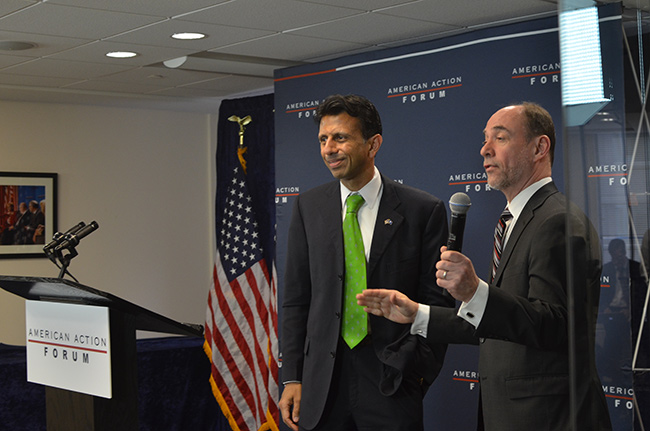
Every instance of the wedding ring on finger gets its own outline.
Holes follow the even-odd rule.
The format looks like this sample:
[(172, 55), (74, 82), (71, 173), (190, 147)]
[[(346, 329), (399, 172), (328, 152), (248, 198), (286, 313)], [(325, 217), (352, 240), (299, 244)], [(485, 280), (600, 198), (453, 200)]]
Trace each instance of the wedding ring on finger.
[(442, 277), (444, 279), (446, 279), (447, 275), (447, 271), (444, 271)]

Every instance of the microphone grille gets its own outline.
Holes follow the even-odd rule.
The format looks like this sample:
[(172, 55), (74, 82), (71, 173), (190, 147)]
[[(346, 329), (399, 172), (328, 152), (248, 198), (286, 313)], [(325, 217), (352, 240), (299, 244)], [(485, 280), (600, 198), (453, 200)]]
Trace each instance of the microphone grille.
[(451, 196), (449, 203), (449, 206), (452, 213), (459, 214), (466, 214), (470, 208), (471, 204), (471, 200), (467, 194), (460, 192), (458, 192)]

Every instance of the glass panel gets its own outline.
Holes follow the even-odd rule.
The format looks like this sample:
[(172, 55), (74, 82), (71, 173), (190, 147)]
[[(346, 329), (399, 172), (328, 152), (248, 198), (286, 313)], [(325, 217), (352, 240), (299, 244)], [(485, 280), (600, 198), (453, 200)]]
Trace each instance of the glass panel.
[(650, 126), (647, 104), (649, 54), (649, 31), (650, 13), (631, 9), (624, 12), (624, 58), (626, 99), (625, 108), (626, 113), (625, 134), (625, 155), (628, 166), (627, 184), (628, 190), (629, 239), (626, 243), (626, 251), (630, 261), (629, 274), (632, 371), (634, 395), (634, 430), (650, 429), (650, 327), (648, 323), (648, 273), (650, 266), (650, 254), (648, 253), (650, 200), (648, 194), (650, 178), (649, 172)]
[[(621, 10), (617, 4), (598, 8), (598, 26), (600, 37), (591, 41), (591, 45), (572, 52), (562, 47), (563, 122), (565, 194), (585, 212), (597, 230), (600, 243), (602, 267), (598, 315), (595, 341), (596, 361), (614, 430), (650, 429), (650, 360), (650, 328), (647, 324), (648, 294), (648, 236), (650, 203), (648, 198), (649, 168), (648, 160), (650, 123), (645, 101), (648, 86), (647, 31), (648, 13), (627, 9)], [(572, 372), (574, 410), (577, 424), (581, 422), (579, 406), (581, 399), (577, 391), (583, 378), (580, 348), (581, 330), (584, 318), (580, 313), (580, 287), (573, 286), (571, 298), (576, 300), (570, 320), (575, 331), (572, 335), (571, 357), (575, 360)], [(597, 94), (590, 100), (578, 100), (565, 94), (573, 79), (579, 80), (588, 76), (602, 76), (602, 95)], [(561, 15), (569, 16), (579, 9), (581, 18), (589, 15), (594, 2), (579, 0), (559, 2), (561, 39), (571, 33)], [(591, 59), (596, 58), (594, 48), (600, 40), (601, 72), (583, 57), (589, 52)], [(571, 64), (568, 56), (583, 56), (576, 64), (584, 69), (575, 74), (564, 73)], [(575, 263), (569, 260), (566, 267), (571, 268)], [(580, 31), (587, 34), (587, 26)]]

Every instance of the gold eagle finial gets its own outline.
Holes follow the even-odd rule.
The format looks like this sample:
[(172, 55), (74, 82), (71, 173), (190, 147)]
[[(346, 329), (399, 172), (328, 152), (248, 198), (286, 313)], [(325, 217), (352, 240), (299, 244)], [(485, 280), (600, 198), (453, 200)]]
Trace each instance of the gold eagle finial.
[(244, 158), (244, 153), (248, 150), (244, 145), (244, 138), (245, 126), (249, 124), (252, 120), (251, 115), (241, 118), (235, 115), (233, 115), (228, 118), (229, 121), (238, 123), (240, 128), (239, 133), (239, 144), (237, 152), (241, 164), (245, 174), (246, 174), (246, 162)]

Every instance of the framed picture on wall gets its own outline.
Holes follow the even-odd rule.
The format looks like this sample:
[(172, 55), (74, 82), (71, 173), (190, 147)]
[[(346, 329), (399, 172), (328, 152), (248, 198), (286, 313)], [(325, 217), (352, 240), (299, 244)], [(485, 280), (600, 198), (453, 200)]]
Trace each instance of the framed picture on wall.
[(43, 248), (46, 243), (50, 241), (57, 228), (57, 174), (51, 173), (0, 172), (0, 258), (35, 258), (46, 257)]

